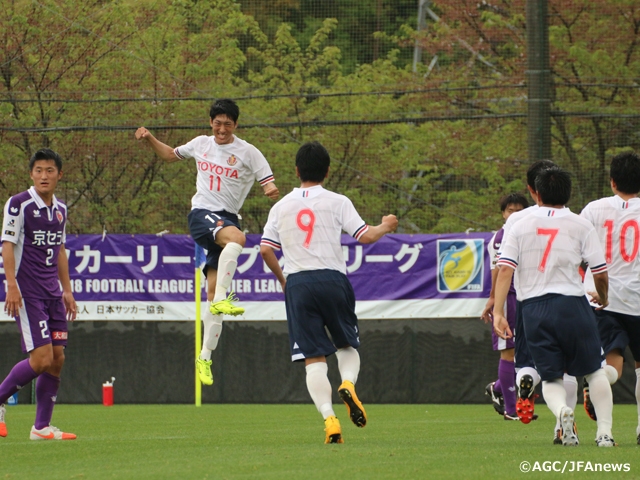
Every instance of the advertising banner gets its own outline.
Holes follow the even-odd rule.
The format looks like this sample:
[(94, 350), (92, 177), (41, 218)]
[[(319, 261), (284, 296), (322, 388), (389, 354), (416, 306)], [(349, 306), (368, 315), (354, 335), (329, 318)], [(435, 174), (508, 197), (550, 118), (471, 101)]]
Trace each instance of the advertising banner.
[[(387, 235), (373, 245), (363, 245), (346, 235), (341, 236), (348, 276), (356, 292), (358, 317), (366, 319), (447, 318), (479, 316), (490, 290), (489, 260), (485, 249), (492, 233), (463, 233), (440, 235)], [(66, 244), (72, 285), (79, 309), (78, 320), (193, 320), (195, 316), (195, 286), (196, 282), (195, 245), (189, 235), (68, 235)], [(245, 315), (224, 320), (286, 320), (282, 288), (260, 257), (260, 235), (248, 235), (231, 287), (246, 310)], [(3, 266), (0, 262), (0, 279), (3, 283), (0, 293), (0, 321), (12, 320), (4, 313), (6, 285)], [(203, 308), (206, 304), (205, 280), (201, 277)], [(277, 251), (282, 266), (284, 260)]]

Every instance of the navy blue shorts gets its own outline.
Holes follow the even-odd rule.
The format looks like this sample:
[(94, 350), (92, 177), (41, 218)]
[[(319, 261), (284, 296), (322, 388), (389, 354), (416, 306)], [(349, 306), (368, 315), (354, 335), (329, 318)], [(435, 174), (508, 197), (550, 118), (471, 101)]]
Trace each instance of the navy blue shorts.
[(597, 324), (593, 310), (584, 296), (568, 296), (556, 294), (549, 294), (522, 301), (522, 311), (528, 346), (538, 372), (542, 380), (548, 381), (563, 377), (565, 372), (574, 376), (581, 376), (589, 374), (601, 368), (603, 358)]
[(337, 349), (351, 346), (357, 349), (360, 345), (357, 320), (355, 312), (355, 295), (351, 284), (346, 275), (334, 270), (316, 270), (295, 273), (288, 276), (285, 291), (285, 303), (290, 342), (292, 361), (301, 361), (308, 358), (327, 356), (335, 353)]
[(599, 310), (595, 312), (603, 349), (605, 354), (610, 352), (615, 349), (620, 349), (622, 353), (629, 346), (635, 361), (640, 363), (640, 316), (636, 316), (604, 310)]
[(188, 224), (191, 236), (198, 245), (206, 250), (207, 254), (205, 266), (203, 269), (205, 276), (208, 268), (218, 271), (218, 261), (223, 248), (215, 243), (215, 237), (218, 231), (225, 227), (234, 226), (240, 230), (239, 220), (237, 215), (224, 211), (219, 211), (215, 212), (204, 209), (192, 209), (188, 215)]
[(515, 329), (512, 333), (514, 334), (515, 361), (514, 363), (516, 370), (526, 367), (536, 368), (535, 367), (527, 342), (526, 333), (524, 327), (522, 313), (522, 302), (518, 301), (516, 303), (516, 310)]

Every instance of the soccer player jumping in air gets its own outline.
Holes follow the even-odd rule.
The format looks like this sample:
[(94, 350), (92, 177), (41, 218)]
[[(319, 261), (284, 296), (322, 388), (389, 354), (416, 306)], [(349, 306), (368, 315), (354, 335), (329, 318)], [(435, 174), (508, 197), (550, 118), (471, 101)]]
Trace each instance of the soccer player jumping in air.
[(28, 190), (11, 197), (5, 205), (2, 232), (2, 254), (7, 284), (5, 310), (8, 315), (15, 318), (21, 333), (23, 350), (30, 357), (16, 364), (0, 386), (0, 436), (7, 437), (5, 418), (6, 410), (4, 404), (10, 396), (36, 378), (36, 418), (30, 434), (30, 440), (69, 440), (77, 438), (75, 434), (63, 432), (50, 424), (60, 382), (61, 371), (65, 360), (64, 350), (67, 344), (68, 333), (67, 322), (75, 320), (77, 308), (71, 289), (67, 255), (65, 251), (67, 208), (54, 195), (58, 181), (62, 178), (62, 160), (57, 153), (49, 149), (40, 149), (29, 160), (30, 176), (34, 185)]
[(593, 225), (565, 207), (571, 195), (571, 179), (569, 173), (556, 166), (540, 171), (536, 178), (535, 184), (539, 208), (524, 221), (517, 222), (510, 230), (501, 250), (495, 296), (494, 323), (496, 334), (505, 339), (511, 338), (512, 333), (504, 314), (504, 305), (514, 271), (518, 279), (518, 293), (522, 301), (521, 308), (524, 328), (530, 352), (542, 381), (543, 396), (549, 408), (561, 423), (562, 445), (578, 445), (573, 409), (567, 405), (567, 394), (562, 381), (564, 373), (576, 376), (586, 376), (591, 388), (591, 397), (598, 416), (596, 442), (599, 447), (611, 447), (615, 445), (611, 432), (613, 403), (611, 388), (601, 364), (602, 360), (599, 334), (595, 316), (584, 294), (584, 287), (578, 270), (583, 261), (592, 269), (600, 309), (608, 304), (608, 279), (605, 258)]
[(239, 225), (238, 213), (254, 182), (258, 181), (262, 187), (265, 195), (274, 200), (279, 196), (272, 172), (266, 159), (256, 147), (233, 135), (238, 125), (239, 108), (231, 99), (219, 99), (212, 105), (209, 113), (213, 136), (199, 136), (182, 146), (173, 148), (159, 141), (144, 127), (140, 127), (135, 134), (136, 139), (146, 141), (158, 156), (168, 162), (189, 158), (196, 161), (197, 169), (196, 192), (192, 199), (192, 209), (188, 216), (189, 228), (194, 241), (208, 252), (204, 272), (207, 279), (207, 297), (211, 307), (203, 315), (204, 332), (202, 350), (196, 362), (199, 378), (203, 384), (210, 385), (214, 382), (211, 369), (211, 353), (217, 346), (222, 327), (223, 315), (242, 315), (245, 309), (234, 304), (234, 294), (226, 295), (236, 270), (238, 258), (245, 244), (246, 238)]
[[(367, 226), (347, 197), (324, 189), (322, 185), (329, 172), (330, 157), (326, 149), (318, 142), (310, 142), (301, 146), (296, 156), (296, 172), (302, 184), (287, 195), (271, 209), (261, 242), (261, 254), (266, 263), (283, 286), (292, 360), (305, 362), (307, 388), (315, 405), (325, 420), (325, 443), (343, 443), (341, 427), (332, 407), (332, 390), (327, 374), (326, 357), (335, 353), (342, 381), (337, 393), (346, 405), (352, 422), (359, 427), (365, 427), (367, 420), (366, 412), (354, 391), (360, 368), (360, 359), (357, 349), (360, 344), (353, 289), (346, 275), (346, 265), (341, 244), (341, 232), (345, 231), (361, 243), (372, 243), (396, 229), (398, 222), (395, 215), (384, 216), (379, 226)], [(281, 249), (284, 257), (284, 275), (273, 250)]]

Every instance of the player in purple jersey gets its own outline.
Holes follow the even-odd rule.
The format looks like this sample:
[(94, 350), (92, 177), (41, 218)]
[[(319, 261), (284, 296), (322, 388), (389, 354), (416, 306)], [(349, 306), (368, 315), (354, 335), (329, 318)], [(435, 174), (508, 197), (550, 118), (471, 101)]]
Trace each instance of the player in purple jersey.
[(67, 255), (64, 248), (67, 207), (54, 196), (57, 183), (62, 177), (62, 161), (57, 153), (49, 149), (40, 149), (29, 160), (30, 177), (34, 181), (31, 188), (10, 198), (5, 205), (2, 232), (2, 255), (7, 285), (5, 310), (8, 315), (15, 318), (21, 334), (23, 351), (30, 357), (18, 363), (0, 385), (0, 436), (7, 436), (4, 404), (10, 396), (36, 378), (36, 418), (30, 434), (30, 440), (69, 440), (77, 438), (75, 434), (65, 433), (50, 424), (60, 382), (61, 371), (65, 360), (64, 350), (67, 344), (68, 331), (66, 322), (75, 320), (77, 307), (72, 293)]
[(595, 317), (584, 294), (584, 287), (578, 269), (583, 262), (592, 270), (600, 309), (608, 306), (608, 278), (605, 257), (593, 225), (565, 207), (571, 195), (571, 178), (569, 173), (556, 166), (539, 172), (535, 182), (539, 208), (525, 220), (514, 224), (503, 243), (498, 263), (501, 267), (496, 283), (494, 315), (494, 327), (497, 334), (504, 339), (512, 337), (512, 332), (504, 316), (504, 305), (512, 278), (515, 272), (524, 328), (530, 353), (543, 383), (543, 395), (548, 407), (561, 423), (562, 445), (579, 445), (573, 411), (567, 403), (567, 393), (563, 384), (563, 375), (586, 376), (590, 386), (592, 399), (598, 418), (596, 444), (600, 447), (611, 447), (615, 445), (612, 435), (612, 392), (602, 364), (600, 338)]
[[(485, 387), (486, 394), (491, 398), (493, 406), (497, 413), (503, 416), (505, 420), (519, 420), (516, 411), (516, 393), (514, 355), (514, 343), (513, 339), (506, 340), (499, 338), (491, 327), (492, 333), (493, 349), (500, 352), (500, 358), (498, 372), (498, 380), (490, 383)], [(489, 298), (480, 318), (486, 323), (493, 323), (492, 315), (495, 291), (495, 281), (498, 271), (496, 265), (501, 243), (503, 239), (504, 229), (500, 228), (495, 234), (490, 241), (487, 249), (489, 253), (491, 268), (492, 288)], [(506, 221), (512, 213), (523, 210), (529, 206), (526, 197), (520, 193), (513, 193), (503, 197), (500, 201), (500, 207), (503, 218)], [(516, 303), (516, 293), (512, 283), (507, 300), (507, 318), (512, 329), (515, 329)]]
[(236, 103), (229, 99), (219, 99), (212, 105), (209, 113), (213, 136), (200, 136), (181, 146), (173, 148), (159, 141), (143, 126), (135, 132), (135, 137), (146, 142), (159, 157), (168, 162), (172, 162), (187, 158), (195, 160), (197, 169), (196, 192), (192, 199), (192, 209), (188, 216), (189, 228), (193, 240), (207, 252), (204, 273), (207, 279), (207, 296), (210, 306), (202, 315), (204, 330), (202, 350), (196, 362), (199, 379), (205, 385), (214, 384), (211, 369), (212, 350), (216, 349), (221, 332), (223, 315), (237, 316), (244, 313), (244, 309), (233, 303), (236, 299), (234, 294), (227, 296), (227, 290), (230, 286), (237, 267), (237, 260), (245, 245), (246, 237), (240, 228), (238, 213), (255, 181), (260, 183), (266, 196), (274, 200), (278, 198), (279, 192), (274, 182), (274, 176), (266, 159), (256, 147), (234, 135), (240, 112)]
[[(307, 389), (325, 424), (325, 443), (344, 443), (340, 423), (332, 407), (332, 389), (327, 375), (328, 369), (326, 357), (335, 353), (342, 382), (338, 389), (338, 394), (345, 404), (352, 422), (360, 428), (367, 424), (366, 411), (356, 395), (355, 386), (360, 369), (360, 357), (357, 350), (360, 344), (353, 289), (346, 275), (346, 266), (341, 244), (341, 234), (344, 230), (362, 244), (369, 244), (396, 230), (398, 223), (395, 215), (384, 216), (380, 225), (370, 226), (365, 223), (347, 197), (324, 189), (322, 185), (329, 172), (330, 157), (326, 149), (319, 142), (310, 142), (301, 146), (296, 156), (296, 172), (301, 181), (300, 188), (295, 189), (271, 208), (261, 241), (261, 256), (283, 286), (292, 361), (305, 361)], [(274, 252), (283, 249), (284, 273)]]

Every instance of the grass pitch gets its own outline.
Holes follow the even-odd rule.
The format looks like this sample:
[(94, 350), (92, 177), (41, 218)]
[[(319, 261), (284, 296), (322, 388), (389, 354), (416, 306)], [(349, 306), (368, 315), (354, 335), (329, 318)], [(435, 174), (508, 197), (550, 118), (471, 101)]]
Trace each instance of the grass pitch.
[(344, 405), (336, 405), (336, 413), (341, 421), (345, 443), (341, 445), (324, 445), (323, 421), (312, 405), (205, 405), (199, 408), (189, 405), (117, 405), (108, 408), (100, 405), (57, 405), (52, 424), (79, 435), (76, 441), (35, 442), (28, 439), (36, 408), (30, 405), (7, 407), (8, 438), (0, 438), (0, 479), (173, 479), (332, 479), (411, 479), (436, 478), (477, 479), (550, 478), (561, 474), (541, 472), (521, 473), (520, 463), (580, 461), (596, 463), (629, 463), (630, 472), (566, 472), (562, 478), (640, 478), (640, 447), (636, 443), (637, 410), (635, 405), (616, 405), (614, 409), (614, 437), (619, 444), (618, 448), (600, 449), (594, 445), (595, 423), (587, 418), (580, 405), (575, 411), (581, 445), (575, 448), (552, 445), (554, 421), (545, 405), (536, 406), (540, 419), (528, 425), (502, 420), (489, 405), (366, 405), (369, 422), (364, 429), (357, 428), (349, 422)]

